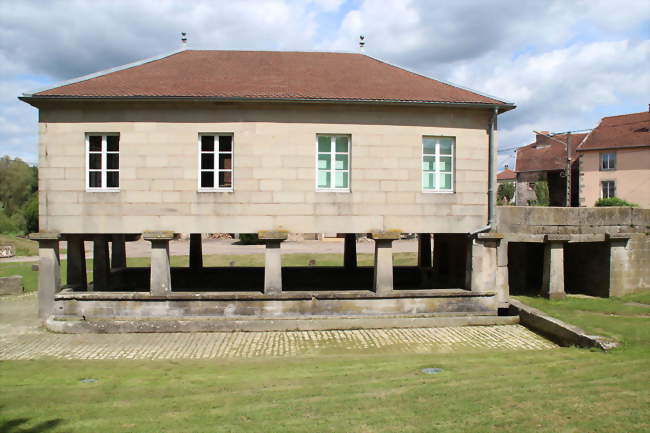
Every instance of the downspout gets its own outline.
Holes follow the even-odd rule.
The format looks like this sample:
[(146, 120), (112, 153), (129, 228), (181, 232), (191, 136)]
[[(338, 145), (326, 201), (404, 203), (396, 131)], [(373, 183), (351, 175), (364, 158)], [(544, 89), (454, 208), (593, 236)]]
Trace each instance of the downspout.
[(489, 122), (488, 129), (488, 193), (488, 218), (487, 225), (469, 233), (471, 235), (475, 235), (479, 233), (491, 230), (496, 225), (495, 216), (495, 205), (494, 182), (495, 165), (494, 150), (495, 141), (494, 138), (494, 132), (497, 128), (497, 124), (498, 108), (494, 106), (492, 115)]

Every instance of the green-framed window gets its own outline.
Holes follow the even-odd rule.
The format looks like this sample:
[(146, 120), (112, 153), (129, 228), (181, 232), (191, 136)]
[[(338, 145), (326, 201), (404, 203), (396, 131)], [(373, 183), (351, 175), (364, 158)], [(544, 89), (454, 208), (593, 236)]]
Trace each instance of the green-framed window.
[(350, 191), (350, 135), (334, 135), (318, 134), (316, 142), (317, 149), (316, 172), (316, 191)]
[(444, 137), (424, 136), (422, 144), (422, 190), (425, 192), (453, 192), (454, 188), (454, 162), (455, 138), (451, 137)]

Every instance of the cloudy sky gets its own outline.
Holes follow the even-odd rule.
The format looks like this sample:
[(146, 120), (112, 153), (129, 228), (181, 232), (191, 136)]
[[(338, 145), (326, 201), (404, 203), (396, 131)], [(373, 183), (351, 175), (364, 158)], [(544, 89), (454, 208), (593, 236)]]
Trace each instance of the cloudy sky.
[(650, 0), (231, 0), (227, 1), (117, 0), (0, 0), (0, 155), (6, 154), (37, 162), (37, 110), (15, 99), (19, 94), (64, 80), (178, 49), (180, 31), (187, 31), (191, 49), (234, 49), (357, 51), (358, 35), (366, 35), (367, 54), (420, 73), (472, 88), (517, 104), (518, 108), (500, 117), (500, 164), (513, 163), (513, 148), (533, 141), (533, 129), (564, 131), (594, 127), (603, 116), (649, 110), (650, 96)]

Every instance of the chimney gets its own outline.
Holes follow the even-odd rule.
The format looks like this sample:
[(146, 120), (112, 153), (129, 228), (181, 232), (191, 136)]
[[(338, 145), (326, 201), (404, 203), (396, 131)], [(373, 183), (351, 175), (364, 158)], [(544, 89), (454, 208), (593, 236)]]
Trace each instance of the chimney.
[(186, 32), (182, 32), (181, 35), (181, 46), (183, 49), (187, 48), (187, 36)]
[(365, 52), (365, 40), (364, 42), (365, 37), (364, 35), (360, 35), (359, 40), (359, 52), (362, 54), (366, 53)]

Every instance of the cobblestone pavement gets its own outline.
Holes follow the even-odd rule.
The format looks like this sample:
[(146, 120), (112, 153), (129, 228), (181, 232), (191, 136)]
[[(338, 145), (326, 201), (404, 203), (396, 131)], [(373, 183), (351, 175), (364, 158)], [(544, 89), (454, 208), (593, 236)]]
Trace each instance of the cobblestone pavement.
[(35, 309), (35, 295), (0, 300), (0, 360), (19, 360), (49, 357), (65, 359), (195, 359), (272, 357), (354, 353), (435, 353), (465, 350), (537, 350), (552, 349), (558, 347), (519, 325), (433, 328), (330, 331), (254, 332), (210, 333), (128, 334), (93, 334), (73, 335), (48, 333), (40, 328), (34, 317)]

